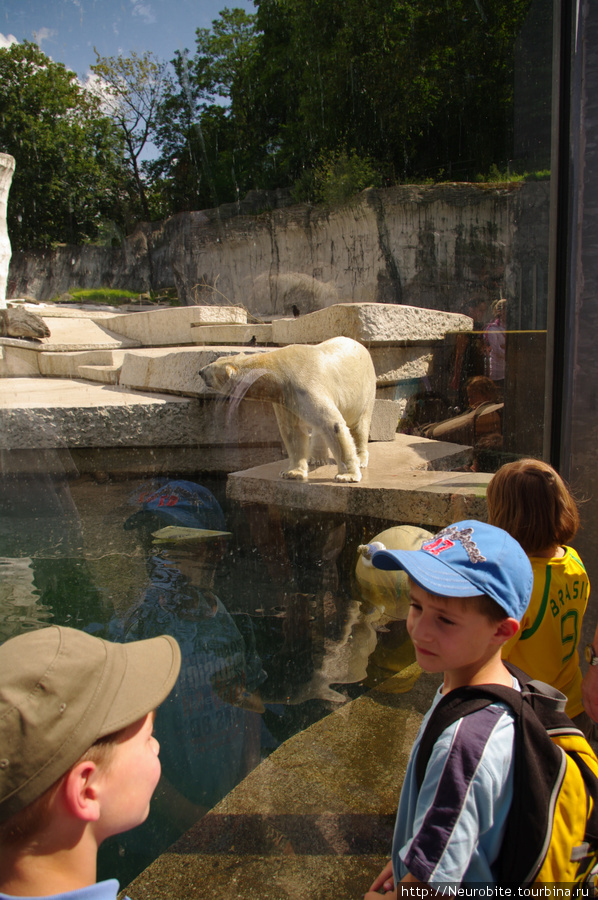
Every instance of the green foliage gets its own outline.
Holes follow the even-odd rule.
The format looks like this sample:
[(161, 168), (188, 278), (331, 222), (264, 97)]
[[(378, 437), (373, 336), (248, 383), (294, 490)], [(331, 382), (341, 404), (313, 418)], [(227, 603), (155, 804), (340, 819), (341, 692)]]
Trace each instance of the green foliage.
[[(33, 43), (0, 50), (0, 147), (16, 156), (17, 168), (9, 206), (9, 228), (15, 249), (73, 241), (115, 242), (140, 219), (163, 219), (177, 212), (239, 201), (251, 189), (293, 188), (294, 199), (337, 204), (365, 188), (411, 181), (422, 183), (473, 179), (486, 180), (543, 177), (546, 139), (536, 140), (549, 115), (537, 100), (546, 94), (546, 74), (550, 69), (550, 0), (535, 3), (536, 18), (529, 19), (530, 0), (256, 0), (256, 15), (225, 7), (209, 28), (196, 29), (194, 52), (177, 52), (169, 70), (149, 53), (97, 59), (94, 69), (104, 88), (101, 99), (82, 90), (74, 75), (45, 57)], [(530, 72), (543, 74), (523, 109), (536, 111), (514, 163), (514, 92), (517, 46), (520, 84), (530, 83)], [(160, 155), (150, 162), (140, 162), (149, 139), (157, 146)], [(509, 164), (523, 172), (526, 164), (533, 172), (517, 176), (508, 173)], [(520, 69), (533, 43), (533, 65)]]
[(380, 174), (376, 170), (372, 160), (360, 157), (354, 150), (350, 154), (342, 150), (340, 153), (322, 154), (315, 170), (305, 172), (301, 178), (296, 182), (293, 196), (297, 200), (313, 200), (332, 206), (344, 203), (360, 191), (370, 187), (379, 187), (381, 182)]
[(16, 168), (9, 196), (8, 213), (8, 228), (13, 250), (49, 246), (54, 242), (79, 243), (94, 237), (102, 217), (113, 213), (121, 189), (120, 170), (120, 145), (110, 119), (101, 113), (98, 102), (80, 86), (74, 74), (45, 56), (35, 44), (24, 42), (0, 50), (0, 148), (15, 157)]
[(241, 198), (252, 185), (251, 137), (254, 133), (247, 120), (251, 109), (252, 82), (249, 72), (255, 41), (255, 17), (242, 10), (225, 8), (212, 24), (212, 29), (198, 28), (196, 32), (196, 52), (192, 58), (187, 52), (178, 52), (172, 62), (176, 77), (168, 81), (158, 120), (155, 141), (161, 152), (160, 158), (149, 166), (149, 171), (171, 211), (212, 207)]
[(54, 297), (50, 302), (58, 303), (95, 304), (99, 303), (116, 307), (137, 303), (141, 305), (156, 304), (175, 306), (180, 305), (176, 288), (165, 288), (147, 293), (122, 289), (101, 287), (94, 289), (72, 289), (68, 294)]
[(531, 181), (549, 180), (551, 174), (550, 170), (539, 170), (531, 173), (526, 171), (518, 174), (509, 170), (500, 170), (496, 164), (492, 164), (488, 173), (484, 175), (480, 174), (476, 175), (475, 180), (478, 183), (509, 183)]
[(470, 176), (508, 158), (512, 150), (514, 43), (529, 6), (529, 0), (451, 0), (450, 4), (420, 0), (271, 0), (260, 0), (257, 13), (258, 37), (253, 58), (254, 83), (252, 120), (278, 177), (284, 181), (305, 179), (305, 169), (322, 154), (338, 154), (351, 147), (360, 157), (373, 159), (386, 184), (428, 177), (443, 167), (448, 178)]

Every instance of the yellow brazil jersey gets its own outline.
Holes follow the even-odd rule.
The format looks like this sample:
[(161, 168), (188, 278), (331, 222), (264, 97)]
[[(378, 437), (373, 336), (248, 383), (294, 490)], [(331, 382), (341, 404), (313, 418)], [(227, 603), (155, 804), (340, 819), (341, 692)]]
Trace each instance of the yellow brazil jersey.
[(581, 694), (581, 683), (582, 679), (577, 648), (581, 632), (582, 621), (589, 595), (589, 580), (582, 562), (575, 551), (566, 546), (564, 556), (550, 558), (530, 557), (534, 576), (532, 596), (528, 608), (521, 621), (521, 628), (514, 637), (504, 645), (502, 656), (532, 677), (553, 685), (568, 697), (566, 711), (570, 718), (577, 715), (583, 710)]

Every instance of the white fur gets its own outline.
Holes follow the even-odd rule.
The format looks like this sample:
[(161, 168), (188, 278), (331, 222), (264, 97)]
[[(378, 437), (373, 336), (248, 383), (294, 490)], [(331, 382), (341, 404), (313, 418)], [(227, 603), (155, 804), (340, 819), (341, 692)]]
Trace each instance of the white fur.
[(221, 358), (200, 370), (200, 374), (208, 386), (222, 393), (238, 395), (244, 391), (248, 397), (271, 401), (290, 462), (289, 469), (281, 473), (282, 477), (307, 481), (310, 454), (316, 465), (327, 462), (327, 447), (339, 466), (335, 480), (343, 482), (357, 482), (361, 480), (361, 469), (369, 463), (367, 445), (376, 389), (375, 370), (369, 353), (364, 346), (349, 338), (337, 337), (316, 345), (291, 345), (253, 355), (239, 355)]

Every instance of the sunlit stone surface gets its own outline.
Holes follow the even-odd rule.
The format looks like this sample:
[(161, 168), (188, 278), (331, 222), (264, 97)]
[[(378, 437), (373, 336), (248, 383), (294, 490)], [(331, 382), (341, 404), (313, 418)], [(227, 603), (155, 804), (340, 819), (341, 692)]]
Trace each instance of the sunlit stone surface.
[(273, 341), (278, 344), (297, 343), (310, 343), (324, 340), (341, 334), (367, 344), (388, 345), (403, 341), (421, 341), (442, 340), (448, 332), (471, 330), (473, 323), (471, 318), (462, 314), (398, 305), (375, 303), (340, 303), (297, 318), (275, 319), (272, 324)]
[(15, 167), (15, 158), (6, 153), (0, 153), (0, 308), (6, 308), (6, 291), (9, 265), (11, 257), (11, 246), (8, 234), (7, 223), (7, 208), (9, 192)]

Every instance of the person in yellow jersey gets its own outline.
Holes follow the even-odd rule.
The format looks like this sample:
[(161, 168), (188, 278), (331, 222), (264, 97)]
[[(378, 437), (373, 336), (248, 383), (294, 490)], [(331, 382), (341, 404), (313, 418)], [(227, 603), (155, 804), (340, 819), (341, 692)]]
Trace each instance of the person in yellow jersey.
[(507, 531), (520, 543), (530, 559), (534, 576), (533, 591), (529, 606), (521, 621), (521, 628), (503, 647), (502, 656), (531, 676), (551, 684), (568, 697), (566, 713), (588, 738), (594, 738), (594, 723), (585, 710), (582, 698), (582, 676), (578, 651), (583, 616), (587, 606), (590, 587), (586, 570), (577, 552), (569, 546), (579, 527), (579, 515), (575, 501), (558, 473), (548, 464), (540, 460), (527, 458), (506, 464), (498, 470), (488, 485), (487, 498), (490, 523)]

